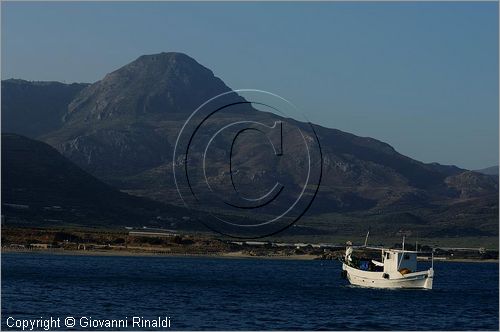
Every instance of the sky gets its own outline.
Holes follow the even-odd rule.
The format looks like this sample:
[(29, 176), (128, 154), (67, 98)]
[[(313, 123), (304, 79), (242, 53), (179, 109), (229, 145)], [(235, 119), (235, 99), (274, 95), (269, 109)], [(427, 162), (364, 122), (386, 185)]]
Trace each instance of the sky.
[(247, 2), (243, 3), (111, 2), (53, 2), (47, 3), (1, 2), (1, 79), (14, 78), (71, 82), (95, 82), (108, 73), (132, 61), (141, 55), (173, 51), (186, 53), (211, 70), (233, 89), (253, 88), (275, 93), (293, 102), (311, 122), (387, 142), (401, 153), (421, 161), (455, 165), (470, 169), (478, 169), (498, 164), (499, 134), (498, 2), (452, 2), (420, 3), (387, 2), (379, 3), (353, 2), (277, 3)]

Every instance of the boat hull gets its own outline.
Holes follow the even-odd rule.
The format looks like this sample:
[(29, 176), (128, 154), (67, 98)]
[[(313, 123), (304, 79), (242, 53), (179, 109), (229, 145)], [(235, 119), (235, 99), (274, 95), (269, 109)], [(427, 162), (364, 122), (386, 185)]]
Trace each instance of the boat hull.
[(433, 277), (434, 273), (432, 268), (426, 271), (410, 273), (403, 275), (398, 272), (389, 273), (366, 271), (354, 268), (343, 263), (343, 269), (345, 277), (351, 284), (363, 287), (378, 288), (389, 288), (422, 289), (432, 289), (433, 283)]

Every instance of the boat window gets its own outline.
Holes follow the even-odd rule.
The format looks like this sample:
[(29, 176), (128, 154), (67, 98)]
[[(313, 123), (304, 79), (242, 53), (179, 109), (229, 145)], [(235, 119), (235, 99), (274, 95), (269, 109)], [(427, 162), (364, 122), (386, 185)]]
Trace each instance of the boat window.
[(390, 259), (390, 253), (386, 253), (386, 258), (389, 259)]

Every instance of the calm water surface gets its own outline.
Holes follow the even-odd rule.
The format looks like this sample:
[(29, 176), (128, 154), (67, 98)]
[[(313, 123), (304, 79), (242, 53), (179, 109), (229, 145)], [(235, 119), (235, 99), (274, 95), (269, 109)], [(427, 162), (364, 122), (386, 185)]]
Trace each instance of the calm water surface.
[(12, 253), (2, 255), (2, 329), (9, 329), (5, 324), (7, 317), (22, 318), (85, 316), (97, 319), (122, 319), (126, 317), (139, 316), (152, 319), (158, 316), (170, 316), (172, 329), (273, 330), (325, 329), (332, 330), (374, 330), (378, 329), (407, 330), (498, 330), (499, 317), (498, 263), (435, 263), (434, 290), (384, 290), (366, 289), (348, 286), (340, 277), (340, 263), (333, 261), (305, 261), (155, 257), (110, 257)]

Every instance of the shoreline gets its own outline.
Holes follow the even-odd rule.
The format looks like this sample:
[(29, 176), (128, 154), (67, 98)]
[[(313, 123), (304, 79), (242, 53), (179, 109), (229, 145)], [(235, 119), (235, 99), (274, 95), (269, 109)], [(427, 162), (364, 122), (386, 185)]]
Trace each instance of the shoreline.
[(31, 250), (8, 250), (2, 249), (0, 254), (13, 253), (17, 253), (21, 254), (30, 253), (39, 254), (60, 255), (79, 256), (126, 257), (154, 257), (177, 258), (185, 257), (192, 258), (210, 258), (233, 259), (254, 259), (289, 260), (318, 260), (319, 256), (306, 254), (302, 255), (288, 255), (290, 256), (275, 255), (265, 256), (251, 255), (239, 252), (232, 252), (215, 254), (173, 253), (162, 252), (162, 253), (157, 252), (118, 250), (51, 250), (49, 249), (45, 250), (41, 249)]
[[(214, 254), (200, 254), (156, 252), (120, 250), (54, 250), (49, 249), (45, 250), (41, 249), (31, 250), (6, 250), (2, 248), (1, 254), (14, 253), (22, 254), (26, 253), (75, 256), (125, 257), (154, 257), (177, 258), (185, 257), (192, 258), (209, 258), (232, 259), (248, 259), (281, 260), (299, 260), (303, 261), (322, 260), (320, 256), (308, 254), (298, 255), (271, 255), (267, 256), (246, 254), (242, 252), (230, 252)], [(499, 263), (499, 259), (469, 259), (465, 258), (449, 259), (438, 258), (434, 258), (434, 262), (467, 263)], [(430, 262), (430, 260), (419, 260), (419, 262)]]

